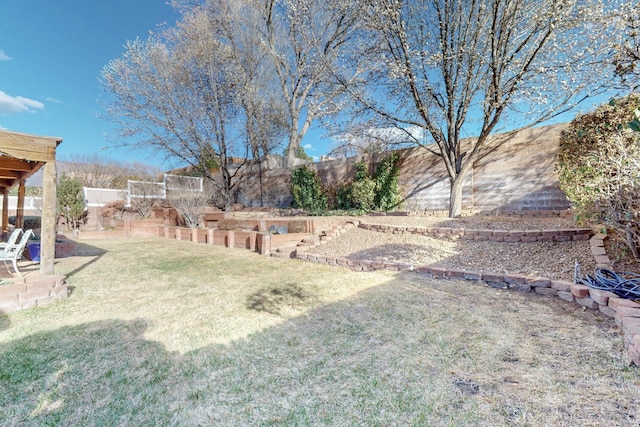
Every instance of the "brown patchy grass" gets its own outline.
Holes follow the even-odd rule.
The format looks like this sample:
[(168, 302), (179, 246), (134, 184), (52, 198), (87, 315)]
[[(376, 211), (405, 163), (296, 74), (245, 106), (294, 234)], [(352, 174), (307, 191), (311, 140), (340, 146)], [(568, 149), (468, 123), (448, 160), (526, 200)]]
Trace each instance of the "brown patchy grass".
[(83, 255), (57, 261), (57, 273), (67, 273), (74, 292), (69, 299), (45, 307), (0, 317), (0, 425), (421, 425), (450, 426), (636, 425), (638, 421), (637, 397), (640, 391), (640, 372), (626, 366), (620, 333), (608, 318), (557, 299), (498, 290), (469, 282), (429, 280), (414, 273), (369, 272), (357, 273), (341, 268), (259, 256), (248, 252), (177, 241), (111, 239), (84, 241)]

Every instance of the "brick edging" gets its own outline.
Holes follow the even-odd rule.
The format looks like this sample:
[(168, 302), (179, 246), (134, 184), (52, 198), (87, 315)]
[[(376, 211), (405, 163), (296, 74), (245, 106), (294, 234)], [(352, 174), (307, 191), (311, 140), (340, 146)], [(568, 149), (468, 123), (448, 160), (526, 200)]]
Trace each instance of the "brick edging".
[[(450, 279), (480, 281), (491, 287), (557, 297), (565, 301), (576, 303), (588, 309), (597, 310), (605, 315), (614, 319), (617, 326), (622, 330), (624, 337), (624, 346), (630, 363), (640, 367), (640, 305), (630, 300), (624, 299), (611, 292), (593, 289), (587, 286), (563, 280), (554, 280), (542, 277), (513, 274), (492, 273), (441, 267), (417, 266), (407, 263), (388, 262), (367, 260), (357, 261), (341, 257), (336, 257), (306, 253), (306, 248), (300, 246), (296, 252), (295, 259), (323, 264), (346, 267), (354, 271), (373, 271), (377, 270), (412, 271), (423, 276), (439, 279)], [(604, 235), (599, 233), (590, 237), (590, 245), (598, 267), (605, 268), (610, 267), (610, 261), (604, 250)], [(386, 232), (391, 232), (398, 227), (385, 228)], [(399, 227), (407, 229), (424, 229), (419, 227)], [(570, 236), (590, 235), (577, 233)], [(556, 234), (561, 237), (569, 234)], [(455, 235), (448, 232), (449, 236)], [(574, 230), (583, 231), (587, 229)]]
[(438, 227), (400, 226), (393, 225), (375, 224), (359, 222), (358, 227), (364, 229), (378, 232), (394, 234), (415, 234), (453, 240), (471, 240), (480, 241), (513, 242), (522, 242), (527, 243), (551, 241), (565, 242), (568, 241), (585, 241), (590, 239), (593, 233), (591, 229), (586, 228), (570, 229), (550, 229), (514, 230), (473, 229)]

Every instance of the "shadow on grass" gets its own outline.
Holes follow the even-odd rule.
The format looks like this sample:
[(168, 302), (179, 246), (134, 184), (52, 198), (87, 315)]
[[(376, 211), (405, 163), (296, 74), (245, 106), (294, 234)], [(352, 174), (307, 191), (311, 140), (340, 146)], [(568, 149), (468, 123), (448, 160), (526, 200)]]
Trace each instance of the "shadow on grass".
[(288, 284), (277, 285), (261, 289), (247, 297), (246, 307), (251, 310), (269, 313), (276, 315), (283, 315), (294, 310), (300, 310), (311, 304), (315, 300), (314, 296), (295, 283), (286, 283)]
[(66, 277), (71, 277), (80, 272), (91, 265), (99, 260), (107, 251), (101, 248), (84, 243), (79, 242), (75, 241), (76, 246), (73, 256), (80, 257), (91, 257), (86, 262), (80, 265), (72, 271), (66, 273)]
[(1, 310), (0, 311), (0, 331), (4, 330), (9, 328), (11, 324), (9, 317)]
[[(213, 344), (182, 355), (167, 351), (162, 344), (144, 338), (151, 327), (145, 320), (107, 320), (57, 328), (0, 344), (0, 425), (435, 425), (496, 425), (515, 425), (525, 413), (534, 420), (577, 425), (584, 421), (573, 416), (575, 398), (595, 417), (615, 423), (632, 420), (632, 408), (625, 413), (594, 399), (583, 399), (576, 393), (603, 396), (602, 386), (611, 385), (612, 378), (603, 373), (615, 365), (610, 354), (604, 354), (603, 367), (590, 367), (589, 374), (554, 379), (560, 359), (584, 361), (607, 350), (601, 336), (594, 346), (587, 346), (570, 331), (554, 328), (545, 303), (518, 299), (511, 303), (510, 310), (537, 309), (546, 322), (532, 322), (525, 312), (511, 324), (499, 301), (479, 297), (480, 293), (458, 291), (453, 282), (426, 286), (414, 275), (404, 274), (392, 283), (363, 291), (349, 299), (321, 307), (227, 345)], [(280, 307), (309, 297), (294, 285), (284, 285), (282, 289), (267, 289), (252, 296), (259, 305)], [(629, 387), (640, 377), (630, 373), (626, 383), (616, 385), (617, 404), (633, 408), (639, 387)], [(576, 308), (564, 313), (565, 322), (584, 321), (591, 315)], [(541, 371), (554, 396), (542, 394), (537, 371)], [(517, 351), (519, 358), (506, 361), (501, 354)], [(551, 349), (545, 340), (547, 336), (563, 344)], [(490, 310), (486, 319), (473, 314), (477, 310)], [(525, 346), (534, 346), (535, 357), (524, 353)], [(510, 335), (516, 338), (506, 347), (502, 340)], [(597, 331), (597, 327), (582, 331), (584, 336)], [(543, 418), (555, 413), (561, 420)], [(587, 377), (601, 379), (595, 386)]]

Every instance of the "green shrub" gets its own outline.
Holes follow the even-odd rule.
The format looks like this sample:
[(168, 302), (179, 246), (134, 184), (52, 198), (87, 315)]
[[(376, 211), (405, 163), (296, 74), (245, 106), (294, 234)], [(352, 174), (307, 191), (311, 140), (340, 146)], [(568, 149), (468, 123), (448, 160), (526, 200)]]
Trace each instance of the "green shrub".
[(395, 153), (384, 159), (377, 165), (375, 177), (376, 193), (374, 203), (377, 209), (384, 211), (388, 211), (397, 208), (401, 201), (399, 193), (398, 182), (399, 170), (397, 166), (398, 159), (398, 155)]
[(349, 201), (350, 199), (352, 209), (371, 210), (376, 206), (374, 202), (376, 195), (376, 184), (367, 172), (367, 168), (366, 163), (362, 162), (355, 165), (356, 170), (355, 174), (355, 178), (350, 187), (349, 192)]
[(602, 106), (592, 113), (583, 115), (574, 119), (566, 130), (562, 132), (559, 144), (557, 170), (561, 187), (575, 211), (577, 220), (581, 223), (592, 226), (604, 226), (617, 232), (629, 247), (636, 258), (640, 257), (637, 249), (640, 245), (640, 131), (640, 94), (634, 94)]
[(322, 185), (315, 171), (309, 169), (304, 165), (292, 171), (291, 192), (293, 199), (292, 206), (295, 208), (300, 208), (313, 213), (327, 210), (327, 197), (322, 187)]

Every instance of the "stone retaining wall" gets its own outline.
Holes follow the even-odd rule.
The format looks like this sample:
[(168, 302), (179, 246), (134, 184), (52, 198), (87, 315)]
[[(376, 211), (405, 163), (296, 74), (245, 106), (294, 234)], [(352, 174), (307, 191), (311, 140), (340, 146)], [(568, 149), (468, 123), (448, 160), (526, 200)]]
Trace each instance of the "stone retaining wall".
[(45, 305), (59, 298), (66, 298), (69, 293), (68, 287), (65, 281), (65, 276), (48, 276), (34, 279), (22, 277), (9, 279), (14, 283), (0, 286), (0, 313), (7, 313), (16, 311)]
[(589, 240), (592, 233), (592, 229), (558, 229), (536, 230), (503, 230), (481, 229), (461, 229), (441, 227), (424, 227), (387, 225), (359, 223), (357, 227), (373, 231), (394, 234), (416, 234), (453, 240), (459, 240), (491, 241), (500, 242), (536, 242), (555, 241), (559, 242), (581, 240)]

